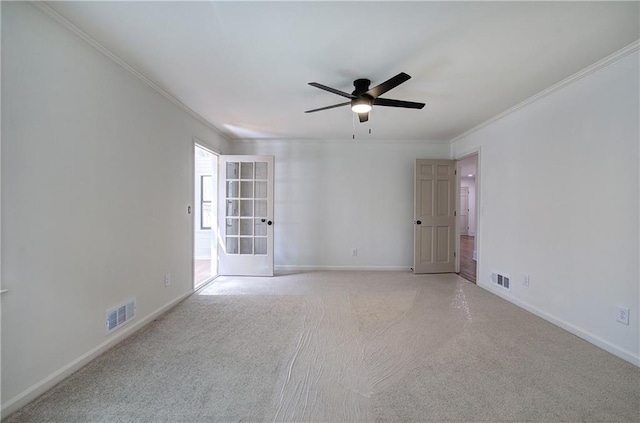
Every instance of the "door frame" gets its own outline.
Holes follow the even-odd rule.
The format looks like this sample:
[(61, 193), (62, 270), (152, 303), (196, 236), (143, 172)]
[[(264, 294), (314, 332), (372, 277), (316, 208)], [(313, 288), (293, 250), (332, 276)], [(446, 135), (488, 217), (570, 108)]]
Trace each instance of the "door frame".
[[(196, 217), (195, 208), (200, 206), (196, 204), (195, 183), (195, 156), (196, 148), (200, 148), (214, 155), (218, 161), (221, 153), (196, 137), (193, 137), (192, 142), (191, 167), (190, 174), (190, 186), (192, 199), (190, 209), (190, 246), (189, 250), (191, 263), (189, 276), (192, 283), (192, 290), (194, 291), (204, 286), (219, 276), (219, 270), (215, 275), (211, 275), (207, 280), (201, 283), (196, 288), (195, 273), (195, 262), (194, 258), (195, 250), (195, 233)], [(215, 255), (213, 244), (212, 247), (212, 255), (211, 259), (218, 261), (218, 254), (219, 243), (216, 236), (214, 241), (215, 247)], [(216, 198), (212, 200), (212, 204), (216, 207), (216, 214), (219, 197), (219, 193), (216, 189)], [(216, 216), (215, 223), (215, 233), (218, 234), (218, 220)], [(217, 186), (217, 180), (219, 176), (216, 173), (216, 188)]]
[[(460, 161), (472, 156), (477, 156), (477, 166), (475, 184), (476, 184), (475, 191), (475, 217), (476, 229), (474, 249), (477, 255), (476, 260), (476, 285), (480, 276), (480, 267), (481, 263), (480, 259), (482, 230), (481, 219), (482, 215), (481, 200), (481, 161), (482, 155), (480, 146), (467, 150), (453, 157), (453, 160), (456, 160), (456, 210), (460, 209), (460, 192), (461, 182)], [(456, 219), (455, 237), (455, 247), (457, 252), (455, 260), (455, 272), (460, 273), (460, 234), (459, 219)]]
[[(469, 198), (469, 187), (464, 187), (460, 185), (458, 188), (460, 189), (460, 202), (463, 198), (462, 194), (465, 190), (463, 189), (466, 188), (467, 196), (467, 208), (465, 217), (466, 216), (467, 217), (466, 222), (467, 223), (466, 234), (462, 233), (466, 231), (465, 230), (464, 226), (460, 227), (460, 235), (468, 235), (469, 231), (469, 202), (468, 204)], [(463, 207), (461, 202), (457, 210), (459, 213), (458, 217), (461, 224), (463, 214), (465, 211)]]

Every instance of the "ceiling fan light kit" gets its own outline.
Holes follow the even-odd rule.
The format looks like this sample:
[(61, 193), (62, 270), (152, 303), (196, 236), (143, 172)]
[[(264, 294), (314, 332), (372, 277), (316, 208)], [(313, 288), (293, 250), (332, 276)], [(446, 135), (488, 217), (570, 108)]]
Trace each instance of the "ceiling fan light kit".
[(350, 99), (350, 101), (315, 109), (305, 111), (305, 113), (310, 113), (348, 105), (350, 105), (353, 112), (357, 114), (361, 123), (367, 122), (369, 118), (369, 113), (374, 105), (403, 108), (421, 109), (426, 105), (423, 103), (411, 102), (407, 101), (381, 98), (379, 96), (396, 87), (411, 78), (408, 74), (402, 72), (373, 88), (369, 89), (370, 80), (366, 79), (357, 79), (353, 82), (355, 89), (351, 94), (314, 82), (310, 82), (309, 85), (341, 96)]
[(372, 99), (363, 97), (361, 98), (351, 100), (351, 110), (355, 113), (368, 113), (372, 108)]

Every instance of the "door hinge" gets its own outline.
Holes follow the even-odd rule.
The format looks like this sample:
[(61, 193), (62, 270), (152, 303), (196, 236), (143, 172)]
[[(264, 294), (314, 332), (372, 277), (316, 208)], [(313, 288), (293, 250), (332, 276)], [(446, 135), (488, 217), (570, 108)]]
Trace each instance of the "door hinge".
[(457, 212), (455, 210), (454, 212), (454, 216), (457, 216)]
[(456, 258), (456, 252), (455, 251), (453, 252), (454, 258)]

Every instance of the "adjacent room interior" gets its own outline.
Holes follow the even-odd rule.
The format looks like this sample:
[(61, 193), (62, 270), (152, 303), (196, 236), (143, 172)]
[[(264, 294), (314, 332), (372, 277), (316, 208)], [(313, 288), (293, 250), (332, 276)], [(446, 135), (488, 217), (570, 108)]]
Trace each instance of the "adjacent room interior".
[(471, 282), (476, 283), (477, 268), (477, 241), (476, 232), (477, 218), (478, 166), (478, 155), (474, 154), (459, 160), (458, 170), (460, 177), (460, 185), (459, 189), (460, 197), (458, 211), (459, 220), (460, 254), (460, 276)]
[[(640, 23), (639, 2), (1, 2), (1, 48), (1, 413), (3, 421), (254, 421), (586, 421), (636, 421), (640, 411)], [(444, 273), (415, 274), (416, 235), (427, 225), (416, 221), (416, 164), (418, 159), (451, 162), (455, 195), (433, 213), (456, 214), (445, 225), (433, 220), (435, 248), (419, 251), (445, 251), (452, 268)], [(249, 263), (219, 260), (220, 250), (229, 256), (248, 250), (257, 259)], [(249, 266), (274, 277), (244, 277)]]

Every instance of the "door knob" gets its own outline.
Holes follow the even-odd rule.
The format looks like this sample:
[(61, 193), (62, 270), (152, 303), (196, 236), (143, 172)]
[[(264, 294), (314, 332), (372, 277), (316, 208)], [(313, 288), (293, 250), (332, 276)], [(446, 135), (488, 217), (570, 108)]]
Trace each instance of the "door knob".
[(273, 222), (270, 220), (266, 223), (269, 225), (272, 225)]
[(421, 225), (421, 221), (419, 220), (417, 220), (416, 223), (417, 225)]

